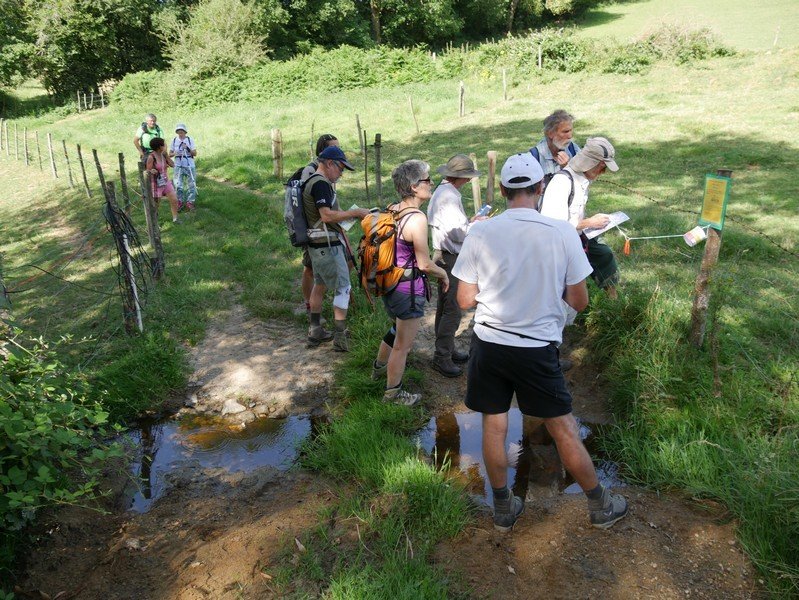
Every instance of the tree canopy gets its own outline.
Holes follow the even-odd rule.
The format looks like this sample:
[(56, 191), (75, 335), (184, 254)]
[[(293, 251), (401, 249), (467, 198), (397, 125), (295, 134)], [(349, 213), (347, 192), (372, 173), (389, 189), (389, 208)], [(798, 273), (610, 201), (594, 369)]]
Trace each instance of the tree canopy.
[(330, 48), (343, 44), (364, 48), (378, 46), (439, 48), (448, 43), (478, 40), (545, 24), (553, 19), (574, 14), (594, 0), (0, 0), (5, 19), (0, 23), (0, 87), (15, 85), (22, 77), (33, 75), (54, 95), (67, 96), (105, 80), (120, 78), (128, 73), (171, 67), (185, 73), (188, 78), (201, 79), (271, 58), (283, 59), (321, 47)]

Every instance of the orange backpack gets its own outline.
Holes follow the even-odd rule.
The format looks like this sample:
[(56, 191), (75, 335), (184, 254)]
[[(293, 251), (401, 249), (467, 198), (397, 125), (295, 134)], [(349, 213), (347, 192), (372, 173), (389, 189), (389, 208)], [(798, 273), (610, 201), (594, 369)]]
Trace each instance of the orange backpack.
[[(387, 209), (370, 213), (362, 219), (361, 224), (364, 234), (359, 242), (358, 251), (360, 262), (359, 279), (370, 303), (373, 303), (373, 298), (388, 294), (402, 281), (418, 277), (418, 270), (410, 264), (402, 266), (396, 265), (396, 243), (401, 230), (398, 226), (401, 219), (407, 215), (420, 211), (411, 207), (398, 212)], [(410, 268), (411, 274), (406, 273)]]

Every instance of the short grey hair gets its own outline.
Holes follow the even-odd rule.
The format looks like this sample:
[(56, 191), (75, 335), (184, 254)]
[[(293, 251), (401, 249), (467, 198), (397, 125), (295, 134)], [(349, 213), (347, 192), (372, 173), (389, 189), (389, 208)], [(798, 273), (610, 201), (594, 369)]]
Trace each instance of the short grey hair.
[(155, 114), (151, 113), (150, 113), (146, 115), (145, 120), (151, 119), (156, 120), (157, 118)]
[(412, 186), (417, 185), (426, 175), (429, 176), (430, 169), (430, 165), (422, 160), (412, 159), (404, 162), (395, 168), (392, 172), (392, 178), (397, 192), (401, 199), (415, 196)]
[(562, 109), (557, 109), (543, 120), (544, 129), (543, 131), (545, 135), (553, 131), (563, 122), (568, 122), (572, 123), (574, 119), (573, 115)]

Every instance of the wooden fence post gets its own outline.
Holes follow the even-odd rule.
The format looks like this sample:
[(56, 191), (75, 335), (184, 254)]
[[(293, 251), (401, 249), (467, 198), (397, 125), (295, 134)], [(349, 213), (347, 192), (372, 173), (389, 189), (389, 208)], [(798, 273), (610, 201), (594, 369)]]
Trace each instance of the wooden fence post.
[(358, 131), (359, 149), (361, 154), (364, 154), (365, 150), (365, 140), (363, 137), (363, 131), (361, 127), (359, 116), (360, 115), (356, 114), (356, 127)]
[(14, 146), (15, 152), (15, 160), (19, 160), (18, 134), (16, 121), (14, 124), (14, 138), (15, 142)]
[(459, 89), (459, 116), (461, 117), (465, 116), (465, 89), (464, 82), (460, 80)]
[(378, 132), (375, 136), (374, 149), (375, 147), (375, 166), (376, 184), (375, 186), (377, 199), (378, 203), (382, 202), (382, 184), (381, 161), (382, 136)]
[(27, 127), (23, 127), (23, 144), (24, 156), (25, 166), (29, 166), (28, 144), (27, 133)]
[(35, 131), (35, 137), (37, 153), (39, 166), (40, 167), (40, 171), (43, 171), (43, 164), (42, 159), (39, 139), (38, 135), (38, 131)]
[(88, 198), (91, 198), (91, 191), (89, 186), (86, 172), (84, 162), (82, 156), (81, 148), (80, 144), (76, 144), (78, 158), (82, 174), (82, 177), (87, 195)]
[(101, 189), (105, 197), (107, 191), (105, 178), (103, 172), (96, 149), (92, 149), (92, 153), (98, 174), (99, 181)]
[[(366, 194), (367, 202), (370, 203), (370, 197), (368, 181), (368, 146), (364, 145), (363, 153), (364, 161), (364, 168), (365, 190)], [(363, 130), (363, 140), (367, 140), (367, 134), (366, 130)]]
[(488, 171), (486, 193), (486, 203), (494, 207), (495, 175), (496, 171), (497, 151), (487, 151), (488, 167)]
[(65, 159), (65, 163), (66, 163), (70, 187), (73, 188), (75, 187), (73, 176), (71, 170), (71, 166), (67, 150), (66, 142), (62, 138), (62, 145), (64, 153)]
[(91, 101), (90, 108), (93, 108), (94, 98), (94, 90), (91, 90)]
[[(479, 211), (482, 206), (481, 197), (481, 190), (479, 177), (474, 177), (471, 181), (475, 214)], [(477, 162), (476, 153), (470, 153), (470, 158), (472, 161), (476, 170), (478, 169)]]
[(506, 102), (508, 98), (507, 95), (507, 77), (506, 70), (504, 67), (502, 71), (503, 93), (503, 98)]
[(119, 163), (120, 185), (124, 201), (124, 210), (126, 214), (130, 215), (131, 209), (131, 205), (127, 183), (124, 160), (124, 154), (120, 152), (118, 155)]
[(7, 156), (10, 156), (9, 138), (8, 129), (8, 123), (7, 119), (4, 123), (5, 137), (5, 144), (4, 144)]
[(79, 89), (76, 93), (77, 97), (77, 109), (79, 113), (81, 110), (81, 101), (80, 92)]
[(542, 46), (539, 42), (538, 49), (538, 70), (542, 70)]
[(420, 131), (417, 118), (416, 116), (412, 98), (409, 94), (408, 98), (411, 112), (415, 125), (416, 134), (419, 135)]
[[(713, 271), (717, 264), (720, 251), (722, 232), (708, 226), (707, 239), (700, 269), (695, 282), (695, 292), (691, 315), (692, 322), (690, 336), (691, 344), (700, 349), (704, 342), (706, 328), (707, 312), (710, 303), (711, 293), (709, 286)], [(724, 177), (732, 177), (732, 170), (720, 169), (717, 174)]]
[(158, 209), (152, 195), (151, 175), (145, 172), (145, 165), (143, 161), (139, 161), (139, 165), (140, 179), (143, 183), (144, 201), (144, 206), (147, 216), (148, 238), (156, 256), (151, 259), (151, 263), (153, 278), (156, 280), (160, 279), (164, 272), (165, 268), (165, 260), (163, 248), (160, 235), (160, 228), (158, 224)]
[(53, 178), (57, 180), (58, 176), (57, 169), (55, 161), (52, 143), (52, 138), (51, 133), (48, 132), (47, 136), (48, 138), (48, 149), (51, 166), (51, 170)]
[(3, 131), (4, 127), (5, 119), (0, 117), (0, 151), (1, 153), (4, 147), (3, 138)]
[(99, 90), (100, 97), (101, 103), (101, 108), (105, 108), (104, 94), (102, 88), (102, 86)]
[(283, 161), (282, 138), (281, 130), (276, 128), (271, 130), (272, 151), (274, 176), (282, 181), (283, 177)]
[(151, 247), (154, 247), (150, 232), (150, 227), (149, 223), (150, 217), (149, 210), (147, 204), (147, 193), (146, 189), (149, 176), (145, 174), (145, 162), (141, 159), (138, 163), (138, 170), (140, 193), (142, 201), (142, 206), (146, 222), (148, 239)]

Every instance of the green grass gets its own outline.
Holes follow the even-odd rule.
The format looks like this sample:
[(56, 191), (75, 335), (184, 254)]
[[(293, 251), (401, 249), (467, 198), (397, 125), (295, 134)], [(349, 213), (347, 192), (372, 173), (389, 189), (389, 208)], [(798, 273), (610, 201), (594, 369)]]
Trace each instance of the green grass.
[(664, 22), (693, 27), (700, 23), (708, 27), (737, 49), (746, 50), (772, 50), (777, 38), (776, 49), (795, 48), (799, 43), (799, 11), (794, 0), (770, 0), (754, 3), (743, 0), (704, 0), (700, 3), (693, 0), (622, 0), (617, 2), (604, 4), (589, 10), (577, 23), (582, 34), (594, 37), (612, 36), (622, 40), (637, 38), (650, 32)]
[[(503, 102), (500, 73), (477, 73), (467, 80), (467, 117), (457, 118), (457, 80), (263, 102), (232, 104), (190, 112), (172, 108), (158, 116), (167, 131), (178, 120), (186, 122), (199, 147), (199, 171), (264, 191), (266, 198), (202, 179), (198, 212), (183, 227), (163, 227), (168, 276), (150, 294), (145, 321), (151, 336), (131, 342), (118, 331), (120, 306), (43, 276), (15, 299), (15, 314), (31, 332), (55, 336), (73, 330), (79, 337), (98, 331), (103, 342), (89, 366), (109, 384), (133, 370), (148, 381), (120, 380), (119, 402), (125, 404), (140, 386), (157, 402), (174, 385), (152, 365), (166, 353), (168, 374), (182, 373), (180, 347), (197, 343), (212, 316), (239, 297), (258, 317), (287, 316), (298, 300), (299, 252), (287, 245), (280, 210), (282, 188), (271, 172), (269, 130), (282, 129), (288, 173), (307, 160), (311, 133), (333, 132), (351, 155), (357, 150), (356, 113), (370, 136), (383, 134), (383, 185), (388, 194), (390, 168), (409, 157), (422, 157), (435, 167), (457, 152), (476, 152), (480, 168), (486, 169), (486, 151), (496, 150), (500, 158), (528, 148), (540, 138), (541, 118), (561, 106), (576, 115), (577, 142), (591, 135), (606, 135), (616, 144), (620, 172), (602, 177), (592, 191), (590, 210), (623, 210), (632, 217), (626, 229), (633, 236), (680, 234), (695, 226), (705, 174), (724, 167), (735, 171), (719, 264), (713, 279), (715, 351), (693, 349), (686, 343), (694, 280), (704, 247), (688, 248), (681, 240), (633, 241), (631, 257), (619, 256), (623, 280), (621, 303), (612, 304), (596, 296), (585, 324), (598, 357), (606, 364), (620, 426), (607, 440), (611, 455), (626, 464), (629, 476), (653, 486), (675, 487), (724, 501), (738, 519), (740, 537), (775, 597), (797, 593), (799, 475), (795, 458), (799, 426), (796, 367), (799, 363), (798, 228), (794, 173), (799, 170), (799, 50), (711, 60), (680, 67), (660, 63), (644, 75), (543, 74), (524, 78), (510, 72), (509, 101)], [(401, 497), (376, 528), (397, 532), (425, 509), (435, 516), (436, 537), (457, 527), (437, 503), (450, 493), (440, 478), (418, 467), (415, 450), (405, 436), (418, 418), (413, 412), (378, 404), (379, 389), (367, 379), (369, 362), (385, 329), (385, 317), (372, 317), (360, 300), (352, 321), (355, 349), (337, 379), (349, 407), (322, 438), (312, 466), (337, 477), (359, 481), (362, 506), (370, 498)], [(75, 248), (99, 219), (99, 203), (51, 183), (36, 167), (27, 168), (0, 154), (0, 178), (8, 191), (0, 200), (7, 285), (34, 275), (24, 264), (46, 264)], [(22, 120), (18, 124), (99, 150), (107, 173), (113, 172), (117, 152), (124, 151), (131, 164), (133, 134), (147, 109), (145, 100), (139, 113), (115, 107), (58, 120), (51, 115)], [(316, 566), (297, 575), (338, 596), (378, 595), (368, 582), (354, 589), (358, 573), (373, 573), (385, 592), (409, 559), (387, 553), (324, 561), (324, 544), (317, 540)], [(76, 283), (99, 289), (112, 288), (108, 241), (62, 273)], [(343, 206), (366, 204), (361, 157), (354, 157), (358, 172), (346, 175), (338, 189)], [(406, 565), (415, 578), (432, 582), (428, 595), (435, 598), (441, 588), (413, 564)], [(416, 134), (407, 96), (412, 95), (422, 133)], [(76, 350), (75, 363), (83, 363), (92, 343)], [(612, 234), (606, 240), (620, 253), (622, 239)], [(402, 487), (409, 471), (418, 483)], [(719, 384), (713, 382), (715, 352)]]

